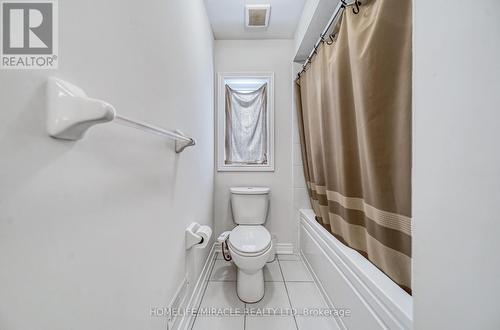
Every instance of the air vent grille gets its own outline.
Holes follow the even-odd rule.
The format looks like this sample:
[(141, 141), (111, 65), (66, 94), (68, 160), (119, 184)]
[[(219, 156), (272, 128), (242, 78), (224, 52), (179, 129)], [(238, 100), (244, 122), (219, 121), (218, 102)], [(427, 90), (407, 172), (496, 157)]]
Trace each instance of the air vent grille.
[(269, 22), (270, 5), (246, 5), (246, 27), (267, 27)]

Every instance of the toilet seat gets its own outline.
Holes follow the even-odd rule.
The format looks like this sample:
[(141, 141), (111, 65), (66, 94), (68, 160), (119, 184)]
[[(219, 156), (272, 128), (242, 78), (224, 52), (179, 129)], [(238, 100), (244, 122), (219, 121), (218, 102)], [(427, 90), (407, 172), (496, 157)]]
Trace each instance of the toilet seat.
[(271, 235), (265, 227), (260, 225), (239, 225), (232, 230), (229, 236), (229, 246), (237, 253), (243, 256), (254, 256), (263, 254), (271, 247)]

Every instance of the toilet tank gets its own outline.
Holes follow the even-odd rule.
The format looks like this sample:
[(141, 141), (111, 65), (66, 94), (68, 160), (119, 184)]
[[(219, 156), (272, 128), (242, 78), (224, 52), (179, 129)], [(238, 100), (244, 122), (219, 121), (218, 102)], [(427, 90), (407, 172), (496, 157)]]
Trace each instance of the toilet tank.
[(235, 223), (241, 225), (261, 225), (265, 223), (267, 216), (269, 205), (269, 198), (270, 188), (264, 187), (235, 187), (230, 188), (231, 196), (231, 205), (233, 218)]

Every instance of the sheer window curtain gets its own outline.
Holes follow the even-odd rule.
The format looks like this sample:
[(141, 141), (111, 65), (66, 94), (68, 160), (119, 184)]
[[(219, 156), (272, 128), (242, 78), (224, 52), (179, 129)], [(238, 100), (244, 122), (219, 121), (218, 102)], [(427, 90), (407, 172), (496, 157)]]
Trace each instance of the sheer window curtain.
[(225, 89), (225, 130), (225, 164), (267, 164), (268, 160), (267, 141), (267, 84), (263, 84), (258, 90), (251, 92), (236, 91), (226, 84)]

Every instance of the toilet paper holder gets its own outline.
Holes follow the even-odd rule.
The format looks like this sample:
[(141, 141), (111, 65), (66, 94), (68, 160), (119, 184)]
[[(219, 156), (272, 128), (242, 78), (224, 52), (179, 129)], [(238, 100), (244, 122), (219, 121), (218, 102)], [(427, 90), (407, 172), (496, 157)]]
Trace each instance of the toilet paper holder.
[(186, 250), (190, 249), (194, 246), (201, 248), (207, 246), (209, 240), (211, 235), (211, 231), (210, 227), (201, 225), (195, 222), (193, 222), (186, 228), (185, 233), (185, 246)]

